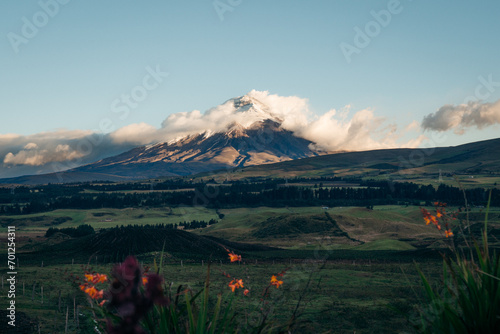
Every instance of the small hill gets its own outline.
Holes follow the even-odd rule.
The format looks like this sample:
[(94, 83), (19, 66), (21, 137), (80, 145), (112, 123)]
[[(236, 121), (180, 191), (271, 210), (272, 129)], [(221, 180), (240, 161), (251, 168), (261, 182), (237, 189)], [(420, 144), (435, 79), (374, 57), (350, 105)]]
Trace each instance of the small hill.
[(254, 231), (252, 235), (257, 238), (278, 237), (289, 236), (295, 234), (303, 234), (323, 232), (329, 231), (334, 229), (337, 230), (339, 229), (323, 215), (300, 216), (288, 215), (280, 215), (275, 217), (271, 217), (259, 224), (259, 227)]
[(328, 213), (317, 215), (281, 215), (269, 218), (257, 225), (257, 228), (253, 231), (252, 236), (258, 239), (266, 239), (301, 238), (305, 237), (308, 239), (307, 235), (316, 236), (322, 235), (326, 236), (337, 243), (343, 244), (355, 242), (361, 242), (353, 238), (345, 231), (341, 229), (335, 220), (328, 214)]
[(272, 249), (268, 247), (230, 242), (226, 244), (225, 240), (200, 236), (182, 230), (159, 228), (125, 227), (108, 229), (92, 235), (66, 240), (54, 245), (49, 245), (34, 252), (19, 254), (23, 262), (31, 262), (38, 263), (42, 261), (46, 264), (55, 263), (71, 263), (72, 259), (83, 262), (94, 261), (97, 255), (99, 262), (115, 262), (123, 260), (127, 255), (137, 255), (162, 251), (181, 258), (194, 259), (220, 259), (227, 258), (227, 249), (238, 252), (247, 251), (258, 251)]

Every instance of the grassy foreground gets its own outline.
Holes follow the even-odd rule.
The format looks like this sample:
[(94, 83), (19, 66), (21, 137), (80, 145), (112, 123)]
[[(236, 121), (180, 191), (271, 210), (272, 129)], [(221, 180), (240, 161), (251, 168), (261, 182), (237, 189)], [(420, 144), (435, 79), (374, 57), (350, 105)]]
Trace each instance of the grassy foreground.
[[(421, 278), (414, 261), (418, 264), (432, 285), (441, 283), (442, 263), (437, 250), (440, 246), (439, 233), (423, 224), (419, 207), (381, 206), (373, 209), (348, 207), (325, 210), (321, 207), (229, 209), (217, 211), (199, 207), (151, 209), (144, 208), (138, 209), (61, 210), (33, 215), (2, 217), (2, 223), (17, 224), (17, 253), (21, 259), (16, 282), (16, 315), (25, 322), (33, 321), (33, 331), (44, 333), (64, 333), (66, 329), (73, 333), (95, 333), (93, 312), (85, 295), (72, 280), (70, 274), (81, 277), (86, 270), (109, 274), (112, 264), (102, 262), (103, 257), (90, 257), (84, 250), (72, 249), (68, 245), (93, 245), (80, 239), (43, 238), (44, 232), (50, 227), (75, 227), (81, 224), (90, 224), (97, 230), (118, 225), (172, 223), (197, 219), (219, 219), (218, 223), (203, 229), (192, 230), (194, 240), (205, 236), (222, 238), (234, 242), (248, 242), (283, 248), (279, 250), (250, 250), (245, 252), (243, 264), (231, 264), (225, 259), (217, 258), (212, 265), (211, 280), (211, 297), (216, 298), (217, 293), (230, 294), (224, 271), (244, 279), (249, 295), (236, 294), (234, 304), (236, 310), (249, 313), (259, 307), (261, 294), (270, 275), (288, 268), (282, 289), (272, 290), (273, 320), (286, 321), (299, 303), (299, 333), (365, 333), (412, 332), (406, 317), (414, 311), (414, 306), (424, 301)], [(171, 251), (165, 253), (162, 274), (165, 278), (167, 287), (175, 292), (179, 284), (198, 292), (203, 286), (210, 254), (204, 254), (201, 246), (200, 255), (192, 257)], [(97, 232), (95, 239), (106, 244), (103, 249), (130, 248), (127, 239), (105, 239), (106, 234)], [(161, 249), (159, 245), (157, 250), (138, 256), (144, 267), (153, 267)], [(0, 309), (5, 310), (7, 306), (7, 278), (2, 270)], [(495, 236), (498, 231), (500, 212), (496, 209), (490, 211), (490, 228)], [(474, 208), (468, 215), (472, 222), (484, 221), (484, 211)], [(0, 257), (7, 258), (6, 249), (2, 247)], [(52, 254), (50, 260), (43, 254)], [(72, 257), (80, 251), (80, 257)]]
[[(223, 271), (238, 277), (244, 277), (246, 286), (250, 291), (250, 296), (236, 295), (235, 308), (251, 310), (259, 305), (262, 292), (265, 287), (261, 279), (290, 267), (284, 278), (283, 288), (272, 292), (273, 312), (277, 321), (287, 321), (302, 295), (299, 323), (301, 333), (327, 332), (331, 330), (336, 333), (392, 333), (394, 328), (405, 330), (411, 330), (403, 314), (411, 311), (421, 298), (421, 285), (418, 273), (413, 263), (373, 263), (366, 261), (330, 261), (322, 268), (322, 262), (307, 259), (290, 262), (286, 260), (265, 261), (259, 260), (241, 264), (215, 263), (211, 266), (212, 293), (230, 294)], [(20, 268), (18, 272), (18, 295), (16, 300), (18, 312), (23, 312), (29, 315), (31, 319), (38, 320), (42, 333), (55, 333), (64, 332), (66, 325), (66, 314), (68, 311), (68, 324), (69, 332), (78, 333), (93, 333), (92, 311), (86, 297), (71, 281), (69, 273), (82, 277), (84, 269), (79, 264)], [(171, 263), (164, 264), (163, 274), (169, 286), (175, 290), (178, 285), (184, 285), (196, 291), (202, 288), (207, 268), (207, 263)], [(422, 265), (429, 277), (437, 277), (435, 262), (426, 262)], [(92, 270), (102, 273), (109, 273), (111, 266), (92, 266)], [(1, 308), (5, 309), (5, 299), (6, 285), (2, 291)], [(308, 289), (304, 292), (310, 273), (314, 272)], [(143, 263), (146, 267), (152, 263)]]

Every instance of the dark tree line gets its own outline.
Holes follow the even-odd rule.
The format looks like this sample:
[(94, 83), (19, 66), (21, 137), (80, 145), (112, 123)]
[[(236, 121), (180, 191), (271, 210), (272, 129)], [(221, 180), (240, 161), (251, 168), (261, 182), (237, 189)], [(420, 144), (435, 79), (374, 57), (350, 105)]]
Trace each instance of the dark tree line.
[[(219, 185), (203, 182), (184, 181), (170, 184), (170, 186), (184, 186), (176, 191), (127, 193), (118, 191), (106, 192), (107, 187), (123, 187), (123, 184), (86, 185), (80, 184), (72, 186), (60, 185), (61, 191), (54, 185), (43, 188), (36, 192), (27, 192), (24, 187), (16, 199), (0, 202), (0, 214), (25, 214), (42, 212), (60, 209), (87, 209), (141, 207), (186, 206), (200, 205), (216, 209), (223, 208), (269, 206), (279, 207), (290, 206), (367, 206), (393, 204), (419, 205), (424, 201), (430, 203), (434, 201), (446, 202), (450, 205), (464, 205), (464, 194), (459, 188), (442, 184), (436, 188), (431, 185), (420, 185), (409, 182), (358, 181), (358, 186), (340, 186), (326, 187), (322, 186), (322, 180), (318, 180), (319, 186), (315, 187), (288, 185), (285, 180), (273, 180), (253, 182), (237, 181)], [(481, 188), (464, 190), (469, 205), (486, 205), (489, 190)], [(492, 206), (500, 206), (500, 189), (492, 189)], [(90, 187), (94, 187), (94, 192), (82, 192)], [(8, 195), (3, 192), (0, 197)], [(96, 192), (98, 188), (103, 191)]]
[(81, 237), (92, 234), (95, 234), (95, 231), (93, 227), (87, 224), (83, 224), (75, 228), (54, 228), (52, 227), (47, 230), (45, 234), (45, 237), (49, 237), (55, 234), (56, 233), (62, 233), (67, 235), (71, 237)]
[[(194, 220), (190, 222), (182, 222), (178, 224), (178, 226), (182, 226), (185, 230), (191, 229), (204, 228), (206, 227), (217, 223), (217, 220), (213, 219), (212, 219), (207, 222), (203, 220), (199, 221), (198, 220)], [(177, 228), (177, 224), (173, 227)]]
[[(140, 225), (136, 224), (124, 226), (116, 226), (115, 229), (177, 229), (180, 227), (185, 230), (195, 229), (200, 228), (204, 228), (211, 225), (218, 223), (218, 221), (214, 219), (210, 219), (208, 222), (203, 220), (194, 220), (190, 222), (183, 221), (178, 224), (148, 224)], [(57, 228), (51, 227), (45, 232), (45, 237), (50, 237), (57, 233), (62, 233), (74, 238), (81, 237), (88, 235), (95, 234), (95, 231), (93, 227), (87, 224), (83, 224), (75, 228), (71, 227), (67, 228)]]

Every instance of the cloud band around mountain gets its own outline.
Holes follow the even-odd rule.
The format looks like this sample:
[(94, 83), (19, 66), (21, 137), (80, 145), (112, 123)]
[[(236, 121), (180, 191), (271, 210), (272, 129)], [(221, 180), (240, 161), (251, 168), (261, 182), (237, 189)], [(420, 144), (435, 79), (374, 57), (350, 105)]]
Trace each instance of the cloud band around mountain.
[[(0, 135), (0, 160), (3, 164), (0, 168), (0, 177), (12, 176), (5, 170), (14, 166), (19, 170), (25, 170), (28, 174), (52, 172), (75, 167), (126, 151), (134, 147), (154, 143), (172, 141), (193, 134), (224, 131), (227, 126), (236, 122), (246, 127), (257, 121), (271, 117), (279, 121), (284, 129), (291, 131), (297, 136), (315, 142), (314, 148), (326, 151), (361, 150), (397, 147), (417, 147), (423, 138), (405, 143), (398, 143), (399, 135), (395, 125), (386, 125), (386, 120), (375, 115), (374, 111), (366, 109), (355, 112), (350, 116), (349, 105), (340, 111), (331, 110), (317, 117), (310, 113), (308, 99), (292, 96), (284, 97), (264, 91), (253, 90), (243, 97), (232, 99), (203, 113), (197, 110), (172, 114), (165, 119), (160, 128), (144, 123), (131, 124), (106, 134), (89, 131), (73, 130), (62, 130), (26, 136), (12, 134)], [(249, 109), (250, 104), (246, 105), (245, 99), (250, 99), (257, 107)]]

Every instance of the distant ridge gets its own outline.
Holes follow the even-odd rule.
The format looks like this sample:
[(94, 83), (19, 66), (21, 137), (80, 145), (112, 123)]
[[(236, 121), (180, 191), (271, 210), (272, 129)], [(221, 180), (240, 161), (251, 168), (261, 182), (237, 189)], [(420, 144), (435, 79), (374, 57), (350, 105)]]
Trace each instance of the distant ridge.
[(500, 176), (500, 138), (496, 138), (457, 146), (413, 149), (406, 148), (386, 149), (329, 154), (310, 158), (258, 166), (251, 166), (237, 169), (237, 177), (245, 177), (264, 176), (268, 177), (317, 176), (329, 176), (340, 171), (345, 175), (374, 176), (385, 174), (389, 177), (398, 178), (402, 176), (414, 174), (467, 174), (472, 175), (482, 174)]

